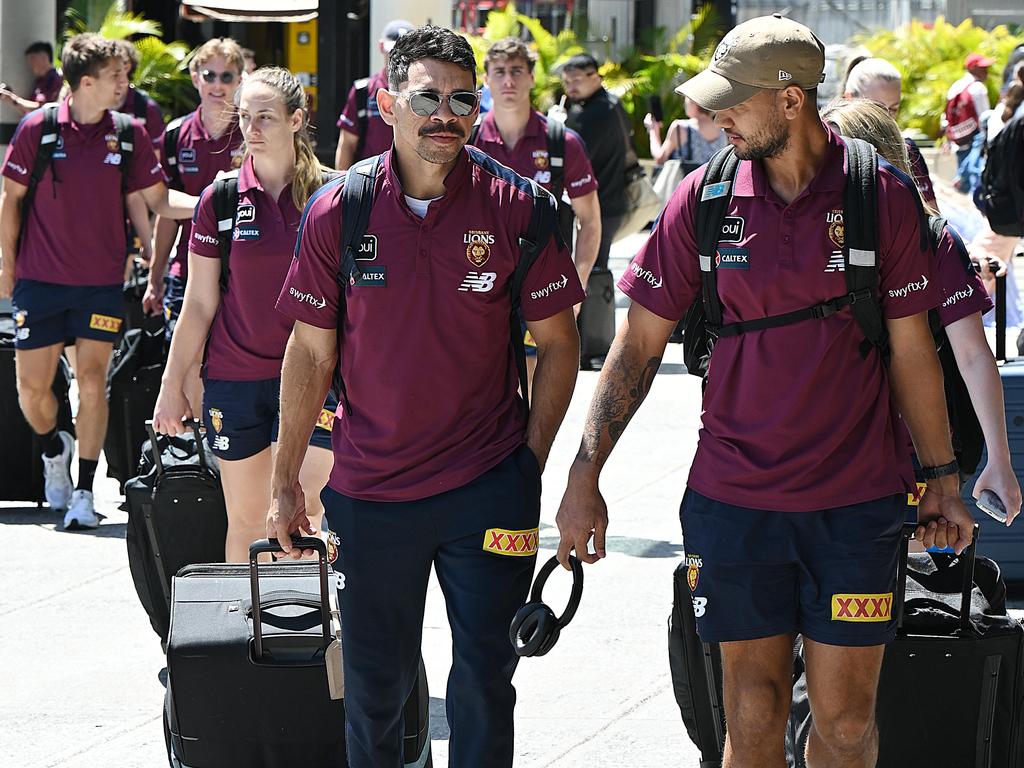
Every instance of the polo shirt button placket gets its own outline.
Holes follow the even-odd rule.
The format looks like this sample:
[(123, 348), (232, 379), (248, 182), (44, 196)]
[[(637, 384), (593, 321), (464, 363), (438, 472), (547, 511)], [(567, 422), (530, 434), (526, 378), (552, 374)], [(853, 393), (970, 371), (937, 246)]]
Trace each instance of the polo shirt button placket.
[(793, 241), (794, 219), (794, 214), (791, 207), (787, 207), (784, 212), (783, 218), (782, 229), (783, 234), (781, 238), (782, 245), (780, 246), (778, 264), (783, 267), (792, 268), (793, 262), (792, 245)]

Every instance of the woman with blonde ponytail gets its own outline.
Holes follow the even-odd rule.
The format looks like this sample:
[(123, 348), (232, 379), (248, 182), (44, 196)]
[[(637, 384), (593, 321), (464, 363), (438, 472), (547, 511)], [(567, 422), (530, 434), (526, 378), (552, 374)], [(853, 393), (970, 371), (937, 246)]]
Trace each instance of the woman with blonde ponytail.
[[(205, 351), (203, 413), (209, 447), (219, 458), (229, 523), (226, 546), (227, 562), (247, 561), (249, 543), (265, 536), (265, 516), (270, 504), (271, 473), (278, 428), (280, 371), (293, 322), (275, 309), (278, 293), (290, 266), (302, 209), (330, 172), (315, 158), (308, 132), (307, 96), (298, 80), (286, 69), (268, 66), (251, 73), (234, 95), (245, 153), (237, 179), (238, 200), (232, 234), (229, 280), (222, 294), (218, 222), (211, 186), (202, 193), (193, 224), (189, 246), (189, 280), (153, 419), (157, 431), (175, 435), (185, 430), (181, 420), (193, 417), (182, 387), (189, 364)], [(300, 474), (312, 534), (318, 526), (323, 511), (318, 497), (333, 465), (330, 442), (334, 403), (329, 400), (311, 437)]]

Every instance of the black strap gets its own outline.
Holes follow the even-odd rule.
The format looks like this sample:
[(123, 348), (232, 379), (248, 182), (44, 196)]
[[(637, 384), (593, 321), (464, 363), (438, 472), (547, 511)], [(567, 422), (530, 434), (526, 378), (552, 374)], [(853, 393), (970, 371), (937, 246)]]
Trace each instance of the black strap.
[(111, 113), (118, 139), (120, 158), (119, 168), (121, 173), (121, 196), (125, 237), (128, 244), (132, 243), (133, 227), (129, 219), (126, 199), (128, 182), (134, 149), (134, 142), (135, 132), (132, 116), (115, 111)]
[(52, 162), (53, 155), (60, 138), (58, 119), (59, 103), (49, 103), (42, 106), (43, 114), (42, 130), (31, 175), (28, 182), (26, 193), (22, 200), (20, 211), (21, 218), (19, 236), (19, 246), (25, 231), (27, 222), (34, 200), (37, 189), (47, 169), (51, 170), (54, 186), (54, 194), (56, 194), (56, 184), (59, 180)]
[(354, 85), (357, 113), (358, 139), (354, 157), (358, 160), (361, 156), (366, 144), (369, 120), (368, 109), (370, 77), (365, 79), (357, 80)]
[(133, 113), (135, 117), (145, 122), (148, 116), (148, 103), (149, 95), (144, 91), (133, 87), (129, 90), (133, 93)]
[(735, 155), (734, 149), (730, 146), (718, 151), (708, 163), (699, 192), (695, 224), (702, 289), (702, 296), (707, 326), (712, 336), (721, 328), (723, 314), (717, 288), (716, 263), (717, 246), (725, 216), (732, 196), (732, 185), (739, 162)]
[(220, 270), (219, 284), (221, 295), (228, 291), (230, 275), (230, 257), (239, 197), (237, 172), (228, 176), (217, 179), (213, 182), (212, 198), (217, 225), (217, 235), (221, 269)]
[(481, 122), (478, 121), (473, 125), (467, 144), (472, 146), (476, 146), (476, 141), (478, 137), (481, 125)]
[(866, 358), (872, 348), (880, 354), (884, 364), (888, 365), (890, 355), (888, 334), (878, 295), (879, 273), (877, 235), (877, 180), (878, 158), (874, 147), (867, 142), (859, 139), (845, 137), (847, 169), (844, 202), (844, 274), (848, 293), (856, 293), (868, 289), (876, 299), (872, 301), (859, 301), (851, 305), (851, 311), (865, 338), (860, 347), (861, 355)]
[(558, 204), (561, 205), (564, 189), (565, 167), (565, 126), (560, 120), (547, 120), (546, 139), (550, 172), (550, 184), (549, 189)]
[(179, 190), (183, 188), (177, 154), (178, 150), (178, 142), (181, 129), (185, 120), (188, 116), (177, 117), (168, 124), (165, 130), (163, 146), (163, 163), (169, 170), (169, 186)]
[(854, 306), (859, 303), (873, 299), (873, 293), (867, 288), (859, 291), (837, 297), (810, 307), (782, 314), (731, 323), (721, 326), (715, 335), (719, 338), (737, 336), (743, 333), (788, 325), (808, 319), (824, 319), (834, 314), (846, 306)]

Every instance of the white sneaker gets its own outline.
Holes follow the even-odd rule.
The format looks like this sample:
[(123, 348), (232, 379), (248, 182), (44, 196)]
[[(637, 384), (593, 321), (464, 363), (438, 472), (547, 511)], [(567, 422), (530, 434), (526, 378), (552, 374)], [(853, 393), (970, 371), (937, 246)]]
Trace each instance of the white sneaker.
[(93, 492), (84, 490), (74, 490), (71, 502), (64, 519), (64, 530), (93, 529), (98, 526), (99, 520), (95, 512)]
[(74, 438), (67, 431), (60, 431), (58, 434), (63, 444), (63, 450), (61, 454), (51, 458), (43, 455), (45, 496), (50, 509), (67, 509), (71, 501), (74, 488), (71, 478), (70, 470), (74, 449)]

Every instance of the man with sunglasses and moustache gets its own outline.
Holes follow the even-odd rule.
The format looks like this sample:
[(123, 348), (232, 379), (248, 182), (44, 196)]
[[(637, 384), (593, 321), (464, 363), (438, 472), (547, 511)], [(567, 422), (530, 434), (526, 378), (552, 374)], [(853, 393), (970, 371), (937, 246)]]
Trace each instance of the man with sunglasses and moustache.
[[(200, 46), (190, 64), (191, 79), (200, 96), (200, 105), (195, 111), (170, 123), (156, 144), (170, 187), (197, 196), (214, 180), (218, 173), (239, 168), (243, 154), (234, 105), (234, 95), (241, 81), (244, 62), (241, 46), (231, 38), (214, 38)], [(187, 221), (158, 218), (148, 285), (143, 300), (143, 308), (148, 313), (164, 312), (168, 342), (182, 307), (188, 271), (188, 227), (179, 240), (179, 233)], [(199, 360), (186, 378), (186, 393), (195, 413), (201, 410), (201, 382), (199, 376)], [(168, 146), (168, 133), (176, 132), (175, 146)]]
[[(346, 396), (333, 431), (334, 469), (321, 497), (331, 529), (340, 535), (340, 561), (346, 580), (341, 600), (349, 766), (356, 768), (401, 766), (401, 710), (417, 673), (426, 589), (432, 564), (445, 596), (453, 634), (454, 658), (446, 697), (451, 732), (449, 766), (486, 768), (512, 765), (515, 654), (507, 636), (511, 619), (528, 594), (537, 552), (541, 472), (574, 388), (579, 348), (572, 307), (584, 297), (573, 263), (558, 234), (554, 201), (534, 184), (465, 143), (480, 109), (472, 47), (448, 29), (426, 26), (400, 37), (387, 65), (389, 86), (376, 94), (382, 117), (393, 129), (393, 149), (380, 157), (373, 207), (360, 251), (363, 277), (339, 293), (338, 274), (343, 179), (324, 186), (307, 204), (292, 265), (277, 306), (296, 321), (285, 356), (281, 388), (281, 418), (268, 531), (293, 558), (302, 554), (289, 537), (311, 529), (297, 475), (319, 409), (309, 405), (326, 394), (338, 356)], [(522, 315), (539, 348), (531, 410), (526, 417), (510, 350), (510, 283), (534, 209), (534, 192), (543, 195), (543, 222), (552, 234), (527, 275), (520, 294)], [(369, 162), (354, 166), (347, 174), (369, 172)]]

